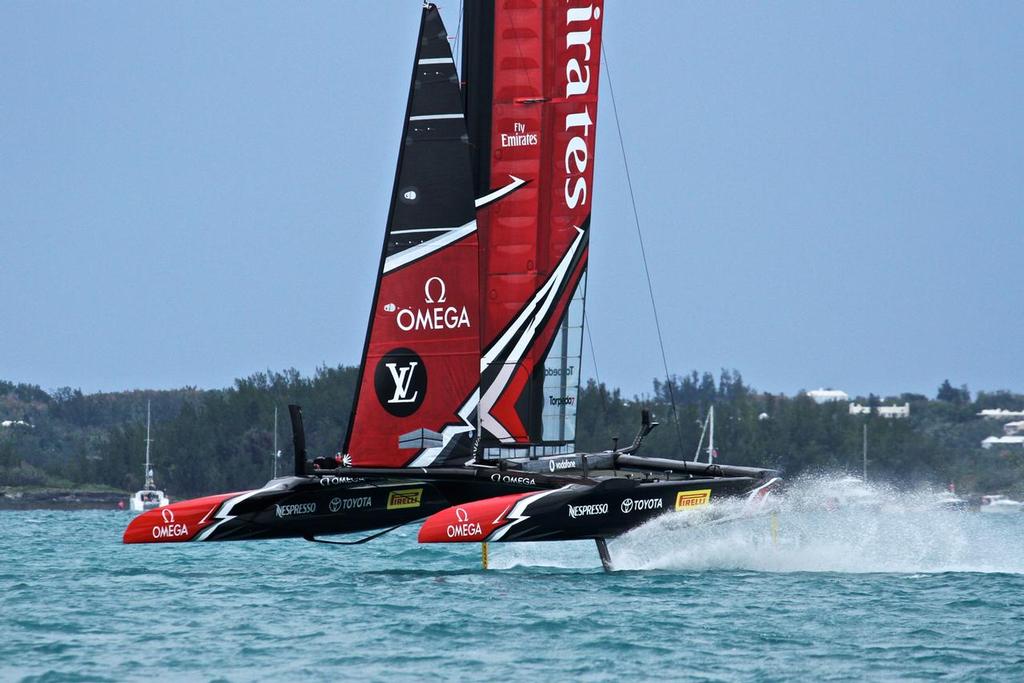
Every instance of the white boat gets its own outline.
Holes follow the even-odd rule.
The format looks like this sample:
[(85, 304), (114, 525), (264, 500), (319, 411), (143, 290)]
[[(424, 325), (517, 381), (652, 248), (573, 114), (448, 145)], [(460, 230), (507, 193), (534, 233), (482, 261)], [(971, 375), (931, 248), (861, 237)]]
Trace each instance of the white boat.
[(1024, 503), (1007, 498), (1005, 495), (995, 494), (981, 496), (980, 512), (993, 514), (1012, 513), (1020, 513), (1024, 508)]
[(862, 478), (851, 475), (846, 475), (836, 478), (828, 478), (814, 482), (806, 491), (807, 498), (801, 503), (815, 510), (822, 509), (829, 512), (861, 511), (865, 510), (876, 511), (881, 510), (890, 500), (879, 490), (866, 484)]
[(968, 509), (969, 505), (968, 501), (956, 495), (955, 492), (948, 491), (936, 494), (930, 502), (930, 507), (934, 509), (951, 510), (960, 511)]
[(839, 478), (833, 485), (833, 503), (839, 508), (876, 509), (881, 507), (884, 500), (878, 491), (872, 488), (860, 477), (850, 475)]
[(151, 428), (151, 417), (150, 402), (147, 402), (147, 428), (144, 479), (144, 485), (142, 489), (135, 492), (129, 499), (129, 509), (134, 512), (142, 512), (168, 505), (170, 501), (162, 490), (157, 489), (154, 482), (154, 475), (150, 460)]

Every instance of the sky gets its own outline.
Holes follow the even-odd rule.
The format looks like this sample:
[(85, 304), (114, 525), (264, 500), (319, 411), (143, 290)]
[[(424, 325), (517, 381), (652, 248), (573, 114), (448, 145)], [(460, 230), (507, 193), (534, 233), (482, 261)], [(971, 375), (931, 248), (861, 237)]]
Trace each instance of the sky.
[[(607, 66), (601, 76), (587, 312), (595, 344), (582, 372), (633, 394), (646, 392), (663, 372), (608, 86), (611, 77), (670, 368), (674, 372), (736, 368), (758, 389), (779, 393), (833, 386), (857, 395), (917, 392), (933, 395), (944, 378), (977, 390), (1024, 390), (1024, 11), (1022, 3), (870, 2), (736, 3), (608, 0), (603, 17)], [(259, 370), (358, 363), (389, 202), (421, 0), (326, 2), (121, 3), (5, 2), (0, 12), (0, 379), (90, 391), (191, 386), (216, 389)], [(456, 33), (457, 3), (441, 4), (450, 32)]]

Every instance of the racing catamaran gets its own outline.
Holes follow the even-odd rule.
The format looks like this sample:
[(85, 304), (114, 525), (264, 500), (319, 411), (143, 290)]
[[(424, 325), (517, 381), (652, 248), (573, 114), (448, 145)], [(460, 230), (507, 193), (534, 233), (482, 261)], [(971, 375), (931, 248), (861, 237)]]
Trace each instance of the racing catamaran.
[[(608, 567), (606, 541), (664, 512), (694, 508), (720, 496), (763, 496), (776, 480), (770, 470), (637, 456), (645, 436), (656, 426), (647, 413), (631, 446), (595, 453), (575, 452), (575, 436), (590, 228), (603, 2), (599, 0), (539, 0), (530, 3), (476, 2), (465, 4), (462, 84), (458, 77), (446, 30), (435, 5), (424, 4), (393, 191), (352, 414), (341, 456), (307, 460), (300, 408), (291, 406), (295, 460), (294, 475), (273, 479), (260, 489), (184, 501), (140, 516), (125, 530), (125, 543), (233, 540), (296, 537), (332, 543), (362, 543), (409, 522), (429, 517), (419, 534), (421, 542), (595, 539)], [(369, 531), (373, 534), (354, 541), (322, 541), (325, 535)]]

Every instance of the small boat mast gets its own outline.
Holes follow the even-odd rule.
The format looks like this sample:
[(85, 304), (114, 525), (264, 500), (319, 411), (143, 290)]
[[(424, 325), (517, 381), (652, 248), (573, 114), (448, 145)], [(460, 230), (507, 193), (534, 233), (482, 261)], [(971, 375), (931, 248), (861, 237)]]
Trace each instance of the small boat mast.
[(150, 460), (150, 446), (152, 442), (151, 435), (151, 401), (147, 400), (147, 430), (145, 442), (146, 443), (145, 460), (144, 485), (144, 490), (155, 490), (154, 476)]

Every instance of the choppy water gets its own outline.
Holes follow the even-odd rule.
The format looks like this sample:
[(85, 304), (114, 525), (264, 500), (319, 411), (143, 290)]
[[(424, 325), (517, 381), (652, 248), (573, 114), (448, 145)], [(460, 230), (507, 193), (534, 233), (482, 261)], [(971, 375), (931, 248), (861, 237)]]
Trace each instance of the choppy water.
[(619, 572), (603, 574), (591, 543), (492, 546), (492, 571), (480, 570), (479, 546), (417, 546), (413, 527), (363, 546), (340, 548), (290, 541), (123, 547), (119, 540), (129, 515), (117, 512), (0, 512), (0, 680), (361, 680), (470, 679), (547, 680), (680, 679), (701, 680), (890, 679), (1024, 680), (1024, 518), (922, 510), (911, 498), (890, 497), (887, 510), (831, 512), (789, 504), (778, 514), (778, 539), (773, 543), (765, 518), (696, 531), (670, 515), (611, 544)]

